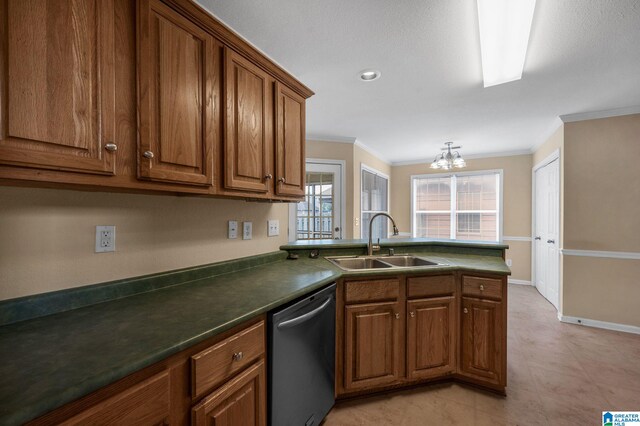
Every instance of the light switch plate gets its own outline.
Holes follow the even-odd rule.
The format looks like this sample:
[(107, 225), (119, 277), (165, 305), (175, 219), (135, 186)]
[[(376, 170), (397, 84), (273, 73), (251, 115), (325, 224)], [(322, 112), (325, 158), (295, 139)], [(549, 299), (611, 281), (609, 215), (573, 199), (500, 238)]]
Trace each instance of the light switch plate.
[(238, 222), (233, 220), (229, 220), (231, 221), (228, 221), (228, 239), (236, 239), (238, 235), (237, 233), (238, 231)]
[(268, 237), (278, 236), (279, 234), (279, 220), (275, 219), (277, 220), (268, 220)]
[(508, 267), (511, 267), (512, 265), (512, 259), (506, 259), (506, 263)]
[(115, 239), (116, 235), (115, 230), (115, 226), (96, 226), (95, 253), (114, 252), (115, 250)]
[(252, 239), (252, 222), (243, 222), (243, 232), (242, 239), (244, 240), (248, 240)]

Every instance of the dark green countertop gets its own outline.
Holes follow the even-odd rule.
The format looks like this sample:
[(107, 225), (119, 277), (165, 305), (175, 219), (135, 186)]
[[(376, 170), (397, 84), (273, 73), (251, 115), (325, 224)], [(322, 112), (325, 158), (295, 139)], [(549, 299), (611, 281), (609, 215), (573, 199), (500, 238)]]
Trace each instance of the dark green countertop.
[[(313, 259), (284, 260), (284, 256), (274, 256), (274, 262), (165, 287), (126, 297), (0, 327), (0, 425), (20, 424), (88, 394), (121, 378), (224, 331), (330, 283), (342, 276), (388, 275), (403, 273), (421, 273), (416, 270), (389, 270), (370, 272), (344, 272), (323, 258)], [(511, 272), (500, 257), (452, 253), (428, 252), (426, 246), (419, 254), (450, 265), (428, 268), (431, 272), (458, 269), (507, 275)]]

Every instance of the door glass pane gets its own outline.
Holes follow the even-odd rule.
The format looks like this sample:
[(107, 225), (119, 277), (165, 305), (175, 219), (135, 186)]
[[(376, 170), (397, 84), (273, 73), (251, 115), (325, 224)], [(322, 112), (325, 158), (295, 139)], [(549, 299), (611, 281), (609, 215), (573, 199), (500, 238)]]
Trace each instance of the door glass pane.
[(334, 203), (334, 173), (308, 172), (306, 177), (305, 200), (298, 203), (297, 206), (296, 231), (297, 239), (301, 240), (318, 239), (329, 239), (333, 238), (333, 233), (334, 213), (333, 209)]
[[(369, 229), (371, 217), (377, 213), (382, 212), (388, 213), (388, 179), (367, 170), (362, 170), (361, 185), (362, 189), (361, 196), (361, 209), (362, 213), (361, 222), (361, 234), (363, 239), (368, 239), (369, 235)], [(381, 217), (376, 219), (372, 229), (372, 235), (374, 239), (381, 238), (387, 238), (389, 229), (388, 218)]]

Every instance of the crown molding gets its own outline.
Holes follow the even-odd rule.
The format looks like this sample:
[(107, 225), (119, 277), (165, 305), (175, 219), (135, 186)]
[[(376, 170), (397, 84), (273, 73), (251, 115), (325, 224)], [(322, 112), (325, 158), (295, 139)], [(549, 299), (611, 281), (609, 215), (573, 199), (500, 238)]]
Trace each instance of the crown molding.
[(377, 151), (369, 147), (358, 140), (356, 140), (355, 145), (377, 158), (377, 159), (390, 166), (394, 164), (390, 161), (383, 155)]
[(635, 106), (625, 107), (621, 108), (589, 112), (576, 113), (572, 114), (560, 115), (559, 118), (565, 123), (596, 119), (606, 118), (613, 117), (636, 114), (640, 114), (640, 104)]
[(355, 144), (357, 139), (356, 138), (344, 137), (329, 136), (325, 136), (314, 134), (306, 134), (306, 141), (317, 142), (341, 143), (350, 144)]

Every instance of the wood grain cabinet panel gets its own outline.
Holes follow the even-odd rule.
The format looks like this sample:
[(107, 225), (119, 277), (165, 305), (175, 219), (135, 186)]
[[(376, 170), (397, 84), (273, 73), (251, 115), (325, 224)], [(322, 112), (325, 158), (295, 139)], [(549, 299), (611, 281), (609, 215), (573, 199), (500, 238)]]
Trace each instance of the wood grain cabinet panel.
[(141, 0), (138, 5), (138, 68), (140, 131), (138, 164), (140, 178), (159, 181), (201, 185), (213, 185), (213, 164), (214, 114), (213, 86), (217, 77), (214, 68), (216, 63), (215, 40), (204, 30), (157, 0)]
[(192, 426), (253, 426), (266, 425), (266, 375), (264, 361), (260, 361), (246, 370), (214, 392), (193, 408), (192, 413)]
[(345, 307), (345, 351), (344, 386), (346, 390), (355, 390), (397, 382), (401, 377), (402, 355), (401, 326), (401, 312), (399, 303), (377, 303), (358, 305), (349, 305)]
[(164, 425), (169, 424), (170, 408), (169, 383), (169, 371), (164, 371), (134, 386), (119, 394), (96, 405), (61, 423), (62, 426), (84, 425), (105, 426), (109, 425), (136, 426)]
[(1, 0), (0, 5), (0, 124), (0, 163), (38, 168), (110, 175), (115, 174), (116, 152), (115, 127), (114, 0)]
[(456, 333), (455, 297), (439, 297), (428, 299), (407, 301), (408, 314), (407, 319), (407, 376), (411, 379), (427, 378), (446, 375), (455, 371), (456, 363), (455, 349)]
[(226, 110), (225, 119), (224, 156), (224, 185), (227, 189), (267, 193), (272, 185), (273, 173), (270, 169), (273, 141), (272, 101), (270, 87), (272, 80), (263, 70), (229, 48), (224, 49)]
[(463, 297), (462, 302), (461, 353), (461, 374), (480, 380), (496, 384), (504, 383), (504, 345), (503, 339), (506, 339), (505, 326), (502, 309), (502, 303), (489, 300), (482, 300), (473, 298)]
[(302, 197), (305, 193), (305, 99), (290, 89), (280, 83), (276, 83), (276, 168), (277, 172), (276, 191), (277, 195), (296, 196)]

